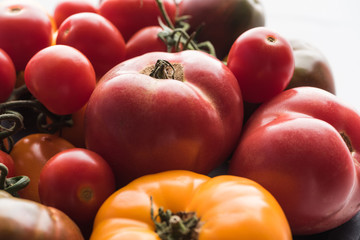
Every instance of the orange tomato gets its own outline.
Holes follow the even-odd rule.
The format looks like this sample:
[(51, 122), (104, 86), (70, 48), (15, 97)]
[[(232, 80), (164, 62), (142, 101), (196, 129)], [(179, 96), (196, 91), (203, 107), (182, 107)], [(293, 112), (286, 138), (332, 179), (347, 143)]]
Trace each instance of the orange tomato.
[(40, 133), (34, 133), (36, 134), (31, 134), (22, 138), (17, 142), (15, 144), (10, 154), (14, 161), (14, 172), (16, 176), (20, 175), (24, 175), (30, 177), (30, 182), (28, 186), (21, 190), (19, 192), (20, 197), (38, 202), (40, 201), (38, 190), (38, 183), (41, 170), (47, 161), (53, 156), (57, 153), (63, 150), (73, 148), (75, 147), (71, 143), (64, 139), (55, 135)]
[[(93, 232), (89, 240), (100, 240), (120, 239), (124, 240), (143, 239), (149, 240), (172, 239), (172, 238), (160, 238), (156, 231), (163, 224), (170, 226), (172, 221), (181, 222), (178, 217), (191, 216), (198, 216), (191, 231), (198, 236), (194, 239), (189, 235), (185, 235), (181, 238), (173, 238), (179, 239), (217, 240), (221, 239), (234, 240), (252, 240), (256, 239), (267, 240), (288, 240), (292, 239), (289, 225), (281, 207), (273, 196), (265, 189), (254, 181), (236, 176), (226, 175), (211, 178), (207, 176), (184, 170), (174, 170), (140, 177), (114, 193), (105, 201), (99, 210), (95, 219)], [(160, 223), (159, 217), (151, 213), (158, 212), (160, 208), (166, 216), (161, 218), (170, 220)], [(189, 221), (185, 219), (183, 223), (187, 226)], [(174, 214), (169, 214), (168, 209)]]

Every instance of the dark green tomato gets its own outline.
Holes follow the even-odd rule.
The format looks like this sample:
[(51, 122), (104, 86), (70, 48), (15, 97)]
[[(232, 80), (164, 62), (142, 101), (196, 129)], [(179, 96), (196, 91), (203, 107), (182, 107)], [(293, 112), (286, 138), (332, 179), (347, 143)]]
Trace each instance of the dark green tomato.
[(204, 24), (201, 30), (196, 37), (199, 42), (210, 41), (215, 47), (217, 57), (222, 60), (228, 53), (232, 44), (241, 33), (253, 27), (264, 26), (265, 22), (264, 9), (262, 3), (257, 0), (228, 0), (224, 1), (216, 0), (182, 0), (179, 5), (179, 16), (190, 15), (188, 22), (191, 26), (190, 33), (195, 30), (200, 26)]
[(317, 48), (311, 44), (303, 40), (297, 39), (289, 40), (293, 50), (295, 61), (295, 67), (293, 76), (287, 88), (288, 89), (301, 86), (308, 86), (317, 87), (325, 90), (334, 94), (336, 92), (335, 86), (334, 79), (329, 63), (323, 53)]

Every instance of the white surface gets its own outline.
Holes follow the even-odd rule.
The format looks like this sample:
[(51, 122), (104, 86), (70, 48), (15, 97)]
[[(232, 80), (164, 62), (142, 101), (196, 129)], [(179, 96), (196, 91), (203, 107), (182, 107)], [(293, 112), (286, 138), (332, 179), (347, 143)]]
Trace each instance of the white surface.
[[(355, 108), (360, 111), (360, 6), (360, 0), (262, 0), (266, 14), (266, 25), (288, 38), (300, 38), (305, 40), (314, 45), (322, 51), (327, 58), (334, 74), (337, 93), (338, 97), (342, 99)], [(36, 0), (43, 4), (52, 13), (54, 5), (59, 1), (53, 0)], [(97, 0), (88, 0), (97, 6), (99, 1)], [(228, 0), (218, 0), (222, 2)]]

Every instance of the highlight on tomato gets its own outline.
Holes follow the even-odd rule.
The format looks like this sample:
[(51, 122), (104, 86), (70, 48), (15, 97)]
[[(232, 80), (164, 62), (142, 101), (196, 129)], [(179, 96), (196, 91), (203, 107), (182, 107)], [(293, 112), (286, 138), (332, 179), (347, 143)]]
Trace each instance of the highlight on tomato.
[(208, 239), (225, 239), (229, 240), (250, 239), (287, 240), (292, 239), (289, 225), (283, 211), (274, 197), (265, 189), (257, 183), (248, 179), (229, 175), (224, 175), (211, 178), (207, 176), (188, 171), (174, 170), (143, 176), (133, 181), (126, 186), (116, 191), (103, 203), (96, 216), (94, 223), (94, 229), (89, 240), (100, 240), (121, 239), (146, 239), (150, 240), (191, 239), (203, 240)]

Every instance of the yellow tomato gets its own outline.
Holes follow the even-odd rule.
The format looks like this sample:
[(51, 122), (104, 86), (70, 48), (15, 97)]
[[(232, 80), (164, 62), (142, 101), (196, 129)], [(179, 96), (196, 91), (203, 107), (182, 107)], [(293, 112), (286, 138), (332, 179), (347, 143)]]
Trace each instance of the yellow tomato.
[[(161, 227), (172, 228), (180, 223), (191, 229), (183, 239), (214, 240), (226, 239), (231, 240), (288, 240), (292, 239), (289, 225), (281, 207), (273, 196), (265, 189), (254, 181), (236, 176), (225, 175), (212, 178), (189, 171), (174, 170), (141, 177), (115, 192), (105, 201), (99, 210), (95, 219), (93, 232), (89, 240), (112, 240), (116, 239), (129, 240), (149, 240), (172, 239), (165, 237), (160, 239)], [(161, 219), (168, 219), (169, 220), (161, 223)], [(194, 221), (191, 225), (188, 221)], [(182, 239), (177, 237), (173, 239)], [(171, 224), (176, 221), (175, 225)]]

